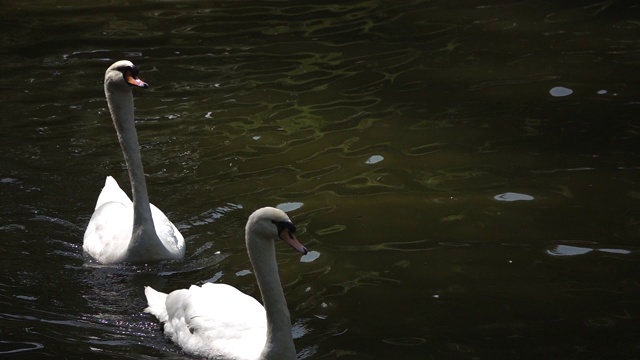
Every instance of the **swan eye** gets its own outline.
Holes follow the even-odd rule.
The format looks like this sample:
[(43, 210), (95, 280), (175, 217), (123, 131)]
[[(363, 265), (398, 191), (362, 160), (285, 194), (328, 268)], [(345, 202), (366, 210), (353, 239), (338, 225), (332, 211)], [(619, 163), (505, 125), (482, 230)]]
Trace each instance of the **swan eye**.
[(123, 65), (116, 68), (119, 71), (124, 74), (128, 72), (132, 74), (133, 76), (137, 76), (139, 75), (139, 71), (136, 65)]
[(138, 78), (139, 70), (134, 64), (133, 66), (125, 66), (118, 69), (122, 74), (126, 83), (133, 86), (144, 88), (148, 88), (148, 84)]
[(133, 77), (135, 79), (137, 78), (139, 74), (139, 70), (138, 69), (135, 65), (131, 66), (126, 65), (128, 66), (122, 66), (117, 68), (118, 71), (122, 73), (125, 78), (129, 77)]
[(272, 220), (272, 223), (276, 225), (278, 233), (281, 233), (284, 229), (288, 229), (289, 230), (291, 234), (295, 234), (296, 230), (295, 226), (292, 222), (288, 221), (278, 221)]
[(130, 73), (132, 76), (137, 77), (139, 75), (139, 71), (137, 67), (135, 65), (133, 66), (127, 68), (127, 69)]

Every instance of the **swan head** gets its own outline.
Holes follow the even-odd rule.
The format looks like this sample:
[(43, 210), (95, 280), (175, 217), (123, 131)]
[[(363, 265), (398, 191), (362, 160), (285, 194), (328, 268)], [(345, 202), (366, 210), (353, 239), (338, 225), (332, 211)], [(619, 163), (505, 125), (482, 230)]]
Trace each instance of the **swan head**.
[(138, 78), (139, 70), (131, 61), (125, 60), (114, 62), (105, 72), (105, 88), (110, 90), (129, 91), (132, 86), (135, 87), (147, 88), (148, 84), (140, 79)]
[(297, 239), (295, 235), (296, 228), (285, 212), (279, 209), (271, 207), (265, 207), (255, 211), (251, 214), (247, 223), (246, 233), (256, 234), (259, 238), (273, 240), (278, 239), (283, 240), (299, 252), (303, 254), (307, 254), (307, 250)]

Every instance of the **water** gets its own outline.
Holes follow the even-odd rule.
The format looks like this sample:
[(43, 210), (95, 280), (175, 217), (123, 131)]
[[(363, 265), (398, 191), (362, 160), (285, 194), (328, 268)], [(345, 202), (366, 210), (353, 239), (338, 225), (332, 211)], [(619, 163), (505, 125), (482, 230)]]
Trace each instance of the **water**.
[[(636, 358), (640, 356), (640, 286), (638, 242), (640, 235), (639, 78), (638, 5), (629, 1), (410, 2), (367, 1), (352, 3), (257, 1), (184, 2), (164, 1), (127, 2), (116, 0), (100, 5), (79, 1), (13, 1), (0, 4), (2, 56), (0, 86), (0, 221), (2, 273), (0, 280), (0, 352), (8, 358), (184, 358), (179, 348), (165, 339), (157, 322), (144, 312), (144, 285), (167, 291), (209, 281), (228, 283), (258, 297), (242, 240), (246, 217), (257, 207), (276, 204), (288, 210), (312, 254), (302, 257), (281, 244), (278, 248), (281, 274), (292, 315), (296, 348), (303, 359), (497, 359)], [(82, 235), (106, 175), (113, 175), (126, 190), (127, 176), (101, 88), (105, 68), (122, 57), (134, 61), (151, 88), (135, 92), (137, 125), (151, 200), (168, 214), (187, 239), (186, 260), (151, 265), (103, 267), (87, 261), (81, 252)]]

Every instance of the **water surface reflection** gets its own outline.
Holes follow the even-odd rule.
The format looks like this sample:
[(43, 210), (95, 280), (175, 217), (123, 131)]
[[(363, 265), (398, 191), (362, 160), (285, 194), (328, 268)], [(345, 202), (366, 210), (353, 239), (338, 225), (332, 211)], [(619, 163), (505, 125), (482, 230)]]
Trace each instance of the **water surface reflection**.
[[(143, 285), (169, 290), (210, 281), (229, 283), (254, 296), (258, 295), (242, 240), (244, 224), (252, 210), (268, 204), (288, 210), (311, 254), (301, 257), (278, 247), (282, 277), (291, 310), (298, 357), (311, 359), (632, 358), (640, 356), (638, 253), (639, 223), (637, 90), (638, 6), (626, 1), (584, 2), (527, 1), (479, 4), (475, 2), (373, 1), (345, 4), (236, 1), (196, 2), (164, 1), (92, 3), (70, 1), (13, 1), (0, 4), (3, 58), (0, 82), (0, 231), (3, 240), (0, 291), (0, 353), (18, 358), (183, 358), (179, 348), (164, 339), (159, 325), (144, 312)], [(137, 124), (151, 200), (165, 211), (186, 238), (186, 260), (145, 266), (100, 267), (82, 257), (81, 237), (106, 174), (126, 182), (126, 173), (105, 102), (101, 83), (105, 67), (120, 57), (134, 60), (151, 89), (135, 93)]]

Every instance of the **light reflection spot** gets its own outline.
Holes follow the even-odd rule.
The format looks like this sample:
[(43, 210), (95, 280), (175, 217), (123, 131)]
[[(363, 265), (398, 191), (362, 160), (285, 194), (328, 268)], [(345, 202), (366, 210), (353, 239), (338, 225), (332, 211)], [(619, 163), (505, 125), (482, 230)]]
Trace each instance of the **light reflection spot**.
[(534, 200), (534, 197), (530, 195), (518, 193), (510, 192), (506, 192), (508, 193), (499, 194), (495, 196), (494, 195), (494, 200), (511, 202), (516, 201), (529, 201)]
[(547, 251), (548, 254), (556, 256), (572, 256), (585, 254), (594, 250), (589, 248), (565, 245), (558, 245), (553, 249)]
[(570, 95), (573, 93), (573, 90), (565, 87), (559, 87), (561, 86), (550, 89), (549, 94), (555, 97), (562, 97)]
[(375, 164), (380, 162), (384, 160), (384, 157), (380, 155), (374, 155), (367, 159), (365, 163), (368, 164)]
[(288, 212), (296, 210), (301, 208), (304, 204), (301, 202), (285, 202), (287, 203), (282, 203), (277, 205), (276, 208), (277, 208), (283, 211)]
[(316, 260), (320, 257), (320, 253), (317, 251), (309, 251), (307, 254), (301, 257), (300, 262), (308, 263)]
[(243, 270), (236, 272), (235, 276), (245, 276), (251, 274), (251, 271), (249, 270)]
[(631, 251), (623, 249), (604, 248), (600, 249), (599, 250), (599, 251), (607, 253), (622, 254), (624, 255), (632, 253), (631, 252)]

